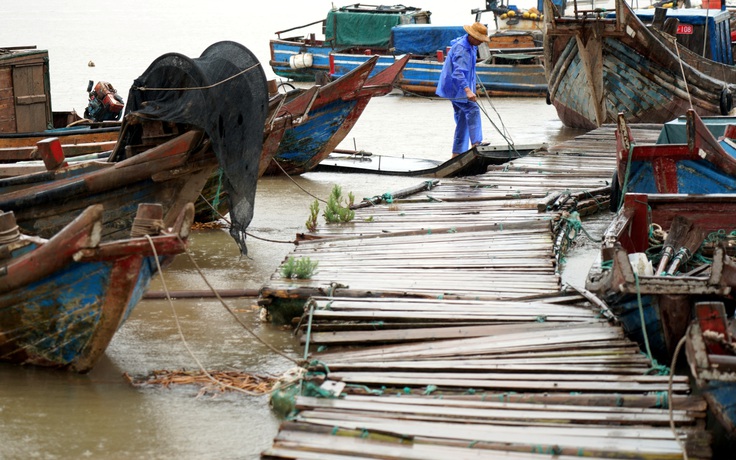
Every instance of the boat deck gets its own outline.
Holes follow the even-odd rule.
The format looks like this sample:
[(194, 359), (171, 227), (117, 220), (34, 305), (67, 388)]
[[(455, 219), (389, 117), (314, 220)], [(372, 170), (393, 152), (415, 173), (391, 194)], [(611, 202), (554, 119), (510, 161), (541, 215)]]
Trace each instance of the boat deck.
[[(309, 361), (294, 414), (281, 426), (272, 446), (261, 454), (264, 459), (412, 458), (421, 459), (474, 458), (681, 458), (684, 445), (689, 458), (711, 458), (711, 434), (705, 430), (706, 405), (702, 397), (692, 396), (687, 375), (670, 376), (638, 348), (611, 319), (607, 309), (587, 292), (560, 285), (560, 262), (576, 228), (571, 210), (584, 215), (607, 209), (610, 182), (615, 166), (614, 127), (609, 125), (564, 143), (489, 170), (486, 174), (458, 179), (429, 180), (410, 189), (374, 198), (357, 209), (354, 221), (344, 225), (323, 225), (303, 237), (290, 256), (307, 257), (320, 264), (311, 280), (284, 280), (277, 271), (261, 291), (261, 303), (287, 321), (305, 311), (298, 327)], [(638, 143), (655, 142), (660, 126), (631, 126)], [(669, 425), (676, 425), (677, 439)]]

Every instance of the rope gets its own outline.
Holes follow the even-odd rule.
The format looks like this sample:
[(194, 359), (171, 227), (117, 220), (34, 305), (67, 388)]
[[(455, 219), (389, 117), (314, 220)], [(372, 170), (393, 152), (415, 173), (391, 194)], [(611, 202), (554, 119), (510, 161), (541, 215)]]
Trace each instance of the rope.
[[(206, 370), (201, 362), (196, 356), (190, 347), (184, 335), (179, 318), (168, 290), (154, 243), (150, 235), (144, 235), (151, 247), (154, 257), (159, 275), (161, 279), (162, 286), (165, 293), (171, 309), (179, 335), (184, 346), (203, 374), (217, 386), (253, 396), (259, 396), (263, 394), (249, 391), (223, 382), (215, 378)], [(296, 361), (278, 351), (276, 352), (296, 363)], [(216, 291), (212, 291), (220, 298)], [(188, 249), (186, 254), (189, 254)]]
[[(668, 381), (668, 391), (667, 393), (669, 401), (672, 401), (672, 391), (674, 371), (677, 359), (683, 345), (686, 341), (687, 336), (683, 336), (678, 343), (673, 354)], [(679, 436), (676, 430), (673, 415), (673, 404), (670, 402), (668, 410), (670, 427), (675, 438), (682, 450), (684, 460), (688, 460), (688, 457), (685, 443)]]
[(169, 88), (157, 88), (135, 87), (131, 88), (135, 90), (146, 91), (184, 91), (199, 90), (210, 89), (220, 85), (237, 77), (261, 65), (257, 62), (256, 64), (220, 81), (213, 84), (207, 86), (193, 87)]
[(286, 177), (290, 179), (296, 186), (308, 195), (323, 203), (327, 204), (327, 201), (323, 199), (319, 198), (306, 190), (297, 183), (284, 169), (276, 159), (275, 157), (272, 157), (272, 161), (276, 164)]
[[(286, 244), (296, 244), (296, 240), (291, 240), (287, 241), (283, 240), (276, 240), (260, 237), (256, 235), (249, 232), (245, 232), (247, 236), (258, 240), (275, 243)], [(200, 198), (214, 211), (219, 218), (223, 220), (230, 226), (232, 225), (228, 218), (219, 213), (219, 212), (207, 198), (200, 194)]]
[[(194, 266), (199, 275), (200, 275), (205, 283), (215, 295), (218, 300), (221, 304), (242, 327), (257, 340), (275, 353), (292, 362), (300, 366), (301, 363), (272, 346), (261, 338), (235, 314), (235, 313), (224, 301), (217, 290), (213, 287), (196, 262), (188, 248), (185, 247), (185, 252)], [(180, 237), (178, 240), (184, 244)], [(167, 293), (167, 297), (169, 297), (168, 292)]]

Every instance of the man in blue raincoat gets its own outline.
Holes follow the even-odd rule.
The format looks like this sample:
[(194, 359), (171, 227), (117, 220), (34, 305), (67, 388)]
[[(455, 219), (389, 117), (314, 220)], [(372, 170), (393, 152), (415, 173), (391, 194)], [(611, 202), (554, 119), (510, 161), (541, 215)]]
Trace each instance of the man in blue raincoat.
[(480, 110), (477, 103), (477, 97), (475, 93), (476, 83), (476, 68), (477, 46), (484, 42), (489, 43), (487, 27), (477, 22), (463, 27), (467, 34), (452, 41), (450, 50), (444, 63), (436, 92), (438, 96), (450, 99), (453, 107), (456, 126), (452, 150), (453, 157), (468, 150), (469, 146), (473, 147), (482, 144), (483, 140)]

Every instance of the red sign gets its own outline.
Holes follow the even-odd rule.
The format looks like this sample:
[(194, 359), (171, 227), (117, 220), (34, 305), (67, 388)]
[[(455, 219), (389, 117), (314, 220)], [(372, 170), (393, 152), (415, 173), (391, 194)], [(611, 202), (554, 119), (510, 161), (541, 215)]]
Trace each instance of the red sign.
[(677, 30), (677, 34), (693, 34), (694, 29), (693, 25), (687, 24), (678, 24)]

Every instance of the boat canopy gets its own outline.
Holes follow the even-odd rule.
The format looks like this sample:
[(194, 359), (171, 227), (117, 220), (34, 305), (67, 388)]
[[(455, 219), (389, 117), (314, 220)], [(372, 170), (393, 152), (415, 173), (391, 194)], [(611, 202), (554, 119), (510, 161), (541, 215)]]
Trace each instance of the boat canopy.
[(409, 53), (413, 54), (422, 55), (433, 54), (440, 50), (444, 51), (446, 47), (450, 46), (452, 40), (465, 34), (466, 33), (462, 26), (443, 26), (427, 24), (408, 24), (393, 27), (391, 34), (392, 45), (396, 54), (405, 54)]
[(332, 42), (333, 48), (358, 47), (381, 49), (386, 50), (390, 47), (391, 29), (395, 26), (402, 24), (429, 23), (430, 12), (421, 10), (417, 8), (394, 8), (390, 7), (386, 8), (359, 9), (344, 7), (337, 10), (330, 10), (326, 18), (324, 32), (326, 41)]

